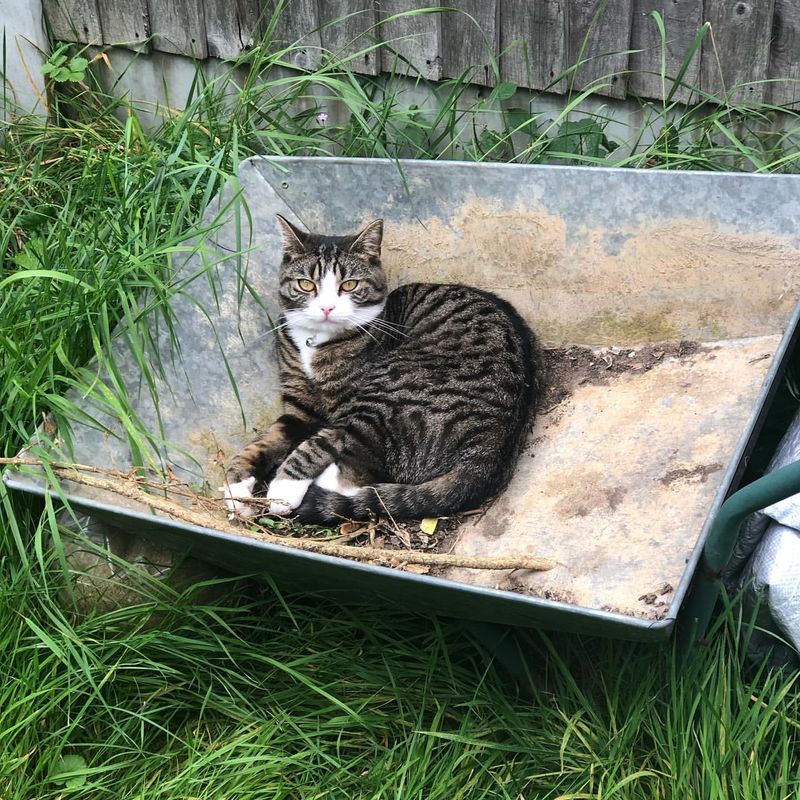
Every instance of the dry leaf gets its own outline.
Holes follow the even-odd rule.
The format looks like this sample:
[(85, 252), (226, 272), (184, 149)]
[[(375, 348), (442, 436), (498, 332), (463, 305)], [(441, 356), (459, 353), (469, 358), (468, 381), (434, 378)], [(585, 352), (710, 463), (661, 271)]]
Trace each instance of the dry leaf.
[(406, 548), (411, 549), (411, 539), (409, 533), (404, 529), (398, 526), (397, 529), (393, 531), (394, 534)]
[(407, 572), (418, 574), (428, 574), (430, 571), (430, 566), (421, 564), (407, 564), (402, 568)]
[(355, 533), (359, 531), (365, 527), (364, 522), (347, 521), (340, 524), (339, 530), (340, 534), (345, 535), (350, 535)]
[(435, 531), (438, 523), (438, 518), (424, 518), (420, 523), (420, 530), (424, 533), (428, 535), (432, 535)]

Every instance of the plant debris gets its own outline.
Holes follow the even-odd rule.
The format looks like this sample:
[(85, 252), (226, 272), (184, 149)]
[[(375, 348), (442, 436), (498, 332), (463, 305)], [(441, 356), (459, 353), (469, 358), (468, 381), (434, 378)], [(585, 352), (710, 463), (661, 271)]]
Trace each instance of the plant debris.
[(674, 344), (668, 343), (623, 349), (615, 346), (599, 349), (584, 347), (556, 348), (544, 350), (542, 356), (546, 372), (545, 385), (540, 402), (541, 413), (548, 413), (569, 397), (577, 386), (586, 384), (607, 385), (616, 377), (625, 373), (649, 371), (667, 358), (687, 359), (700, 351), (701, 345), (692, 341), (683, 341)]
[[(211, 498), (195, 493), (185, 484), (162, 483), (134, 472), (128, 473), (103, 469), (95, 466), (44, 461), (27, 458), (0, 458), (0, 465), (44, 467), (54, 476), (87, 486), (102, 492), (109, 492), (145, 505), (150, 509), (188, 523), (295, 549), (391, 566), (410, 564), (441, 567), (455, 566), (472, 569), (515, 570), (548, 570), (557, 566), (553, 560), (526, 555), (512, 555), (500, 557), (477, 557), (438, 552), (400, 551), (371, 544), (363, 546), (340, 544), (324, 533), (319, 537), (285, 535), (294, 529), (309, 533), (317, 526), (298, 526), (290, 520), (278, 520), (269, 525), (254, 525), (252, 520), (247, 520), (247, 526), (233, 525), (227, 520), (227, 510), (223, 498)], [(281, 523), (285, 523), (284, 534), (280, 535), (272, 531), (281, 528)]]

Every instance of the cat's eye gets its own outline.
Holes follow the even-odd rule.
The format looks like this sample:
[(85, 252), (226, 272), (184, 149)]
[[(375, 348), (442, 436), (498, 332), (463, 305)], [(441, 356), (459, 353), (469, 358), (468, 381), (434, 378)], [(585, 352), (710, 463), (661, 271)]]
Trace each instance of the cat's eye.
[(346, 292), (351, 292), (355, 290), (358, 285), (359, 281), (351, 279), (342, 282), (340, 286), (341, 291)]
[(316, 285), (313, 281), (306, 279), (299, 279), (297, 282), (300, 289), (305, 292), (311, 292), (316, 289)]

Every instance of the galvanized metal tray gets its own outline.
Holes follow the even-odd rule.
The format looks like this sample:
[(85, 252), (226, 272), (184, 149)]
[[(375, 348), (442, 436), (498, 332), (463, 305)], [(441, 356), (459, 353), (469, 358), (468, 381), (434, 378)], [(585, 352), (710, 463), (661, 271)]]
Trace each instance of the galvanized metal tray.
[[(219, 263), (207, 269), (200, 254), (183, 266), (180, 278), (187, 286), (172, 305), (181, 352), (173, 352), (166, 332), (157, 338), (162, 372), (153, 391), (142, 383), (122, 329), (114, 351), (120, 379), (137, 412), (136, 423), (165, 441), (153, 445), (158, 459), (185, 480), (211, 489), (220, 485), (225, 460), (278, 413), (278, 382), (270, 331), (277, 317), (275, 283), (281, 248), (273, 214), (280, 213), (314, 230), (345, 234), (374, 217), (385, 217), (384, 259), (391, 281), (460, 281), (492, 290), (514, 303), (548, 347), (562, 348), (560, 399), (541, 414), (510, 488), (481, 515), (462, 524), (450, 543), (455, 553), (472, 554), (528, 553), (555, 558), (560, 566), (547, 573), (452, 569), (428, 576), (297, 551), (169, 518), (139, 504), (65, 482), (63, 488), (73, 505), (236, 570), (264, 569), (286, 585), (382, 596), (415, 609), (482, 620), (596, 633), (643, 640), (663, 640), (671, 633), (711, 525), (725, 497), (737, 488), (743, 467), (798, 329), (800, 242), (796, 221), (800, 183), (795, 177), (409, 161), (281, 158), (248, 160), (239, 167), (240, 194), (224, 192), (219, 207), (231, 209), (215, 240)], [(71, 434), (75, 461), (124, 470), (133, 464), (125, 426), (94, 392), (79, 402), (97, 424), (74, 421)], [(6, 472), (5, 482), (14, 489), (42, 494), (48, 487), (35, 475)], [(249, 249), (245, 258), (223, 258), (243, 245)]]

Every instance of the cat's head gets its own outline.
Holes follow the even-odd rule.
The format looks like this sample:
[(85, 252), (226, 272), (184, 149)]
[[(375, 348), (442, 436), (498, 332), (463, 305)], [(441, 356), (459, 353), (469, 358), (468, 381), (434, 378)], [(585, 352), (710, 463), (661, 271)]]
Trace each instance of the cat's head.
[(355, 329), (372, 321), (383, 309), (387, 293), (386, 278), (380, 261), (383, 221), (377, 220), (370, 223), (357, 234), (339, 237), (320, 235), (305, 232), (278, 215), (283, 241), (283, 259), (281, 264), (279, 296), (284, 315), (291, 326), (311, 331), (326, 332), (328, 338), (344, 330)]

